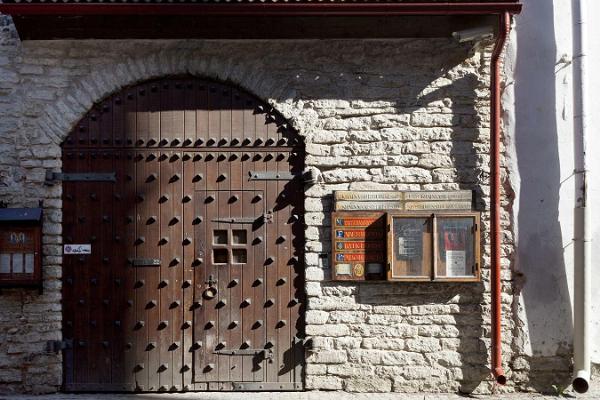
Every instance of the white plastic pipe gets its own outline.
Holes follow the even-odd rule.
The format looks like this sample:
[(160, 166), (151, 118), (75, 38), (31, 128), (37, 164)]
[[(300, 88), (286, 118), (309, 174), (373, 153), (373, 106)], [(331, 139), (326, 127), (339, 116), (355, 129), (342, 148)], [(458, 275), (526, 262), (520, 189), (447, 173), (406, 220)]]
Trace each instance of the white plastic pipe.
[(588, 145), (588, 112), (587, 51), (586, 19), (587, 15), (586, 0), (573, 0), (574, 30), (573, 84), (574, 96), (574, 125), (576, 145), (576, 172), (578, 177), (576, 185), (578, 203), (575, 210), (575, 244), (574, 297), (574, 376), (572, 384), (575, 391), (579, 393), (585, 393), (589, 389), (590, 373), (590, 350), (589, 325), (591, 305), (591, 206), (588, 202), (588, 189), (591, 175), (588, 169), (587, 153)]

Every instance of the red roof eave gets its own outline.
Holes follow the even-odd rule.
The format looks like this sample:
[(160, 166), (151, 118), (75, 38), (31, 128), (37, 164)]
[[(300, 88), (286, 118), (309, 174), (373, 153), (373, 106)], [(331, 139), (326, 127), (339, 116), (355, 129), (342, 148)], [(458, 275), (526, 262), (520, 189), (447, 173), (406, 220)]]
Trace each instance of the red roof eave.
[(517, 14), (521, 12), (522, 4), (516, 1), (500, 1), (498, 2), (464, 2), (374, 3), (241, 3), (214, 4), (200, 3), (167, 4), (145, 3), (57, 3), (0, 3), (0, 13), (11, 15), (53, 15), (70, 16), (93, 15), (197, 15), (220, 16), (377, 16), (424, 15), (475, 15), (508, 13)]

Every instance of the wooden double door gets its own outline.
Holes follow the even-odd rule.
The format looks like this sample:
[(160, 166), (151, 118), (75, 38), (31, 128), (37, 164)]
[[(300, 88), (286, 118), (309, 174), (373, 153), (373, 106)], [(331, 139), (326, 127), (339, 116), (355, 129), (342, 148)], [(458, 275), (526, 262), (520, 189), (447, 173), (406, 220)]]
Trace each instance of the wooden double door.
[(63, 172), (55, 176), (63, 184), (63, 304), (64, 390), (71, 391), (294, 390), (303, 389), (303, 250), (303, 153), (300, 139), (273, 110), (243, 91), (222, 84), (184, 77), (153, 81), (127, 88), (96, 105), (76, 126), (63, 145)]

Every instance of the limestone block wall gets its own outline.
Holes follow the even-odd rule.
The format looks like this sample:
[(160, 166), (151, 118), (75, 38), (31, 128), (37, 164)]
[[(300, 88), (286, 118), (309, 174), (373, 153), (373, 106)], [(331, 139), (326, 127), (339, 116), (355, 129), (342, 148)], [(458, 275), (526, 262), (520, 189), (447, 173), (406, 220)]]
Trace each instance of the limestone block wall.
[[(36, 206), (39, 200), (44, 201), (44, 295), (22, 290), (4, 290), (0, 296), (0, 391), (54, 392), (61, 385), (61, 355), (45, 353), (45, 341), (61, 338), (61, 187), (44, 185), (45, 170), (60, 171), (61, 140), (93, 103), (125, 85), (164, 75), (189, 74), (229, 81), (243, 87), (275, 106), (306, 139), (307, 167), (315, 170), (319, 182), (306, 191), (306, 334), (310, 338), (305, 375), (307, 389), (360, 391), (491, 391), (492, 383), (488, 368), (490, 343), (489, 226), (489, 55), (491, 44), (474, 49), (470, 44), (460, 45), (449, 39), (359, 41), (47, 41), (19, 42), (8, 18), (2, 18), (0, 40), (0, 198), (11, 206)], [(319, 255), (330, 253), (330, 215), (332, 190), (367, 190), (474, 189), (478, 195), (478, 208), (482, 210), (483, 282), (479, 284), (336, 283), (328, 281), (331, 273)], [(513, 326), (514, 301), (511, 268), (513, 247), (510, 185), (505, 178), (503, 225), (503, 344), (508, 378), (515, 377), (503, 391), (528, 386), (528, 362), (511, 363), (521, 352), (519, 336), (527, 331)], [(568, 370), (568, 359), (559, 358), (555, 371)]]

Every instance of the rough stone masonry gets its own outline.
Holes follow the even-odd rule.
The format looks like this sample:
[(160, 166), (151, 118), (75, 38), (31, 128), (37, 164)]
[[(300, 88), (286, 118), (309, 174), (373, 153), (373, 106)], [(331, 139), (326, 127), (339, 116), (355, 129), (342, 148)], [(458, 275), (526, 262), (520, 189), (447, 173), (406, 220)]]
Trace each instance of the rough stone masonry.
[[(548, 360), (534, 376), (522, 347), (527, 334), (524, 325), (513, 322), (519, 310), (511, 272), (513, 252), (511, 190), (504, 170), (503, 224), (503, 351), (509, 384), (502, 388), (494, 387), (489, 370), (490, 344), (489, 225), (489, 61), (491, 42), (481, 47), (457, 43), (449, 39), (354, 41), (121, 41), (19, 41), (9, 17), (2, 17), (0, 39), (0, 200), (12, 207), (33, 206), (44, 200), (44, 293), (10, 288), (0, 294), (0, 392), (52, 392), (60, 389), (62, 368), (60, 355), (46, 352), (46, 340), (61, 339), (61, 187), (44, 185), (46, 170), (60, 171), (61, 141), (92, 104), (123, 86), (164, 75), (189, 74), (232, 82), (268, 101), (306, 138), (307, 166), (316, 172), (320, 181), (306, 192), (306, 334), (312, 339), (305, 372), (307, 389), (342, 390), (357, 392), (470, 392), (511, 391), (517, 389), (543, 389), (534, 383), (540, 376), (558, 382), (569, 373), (568, 352)], [(331, 272), (319, 262), (321, 253), (330, 253), (329, 216), (332, 190), (411, 190), (472, 189), (477, 192), (479, 209), (483, 211), (483, 281), (479, 284), (340, 283), (327, 281)]]

